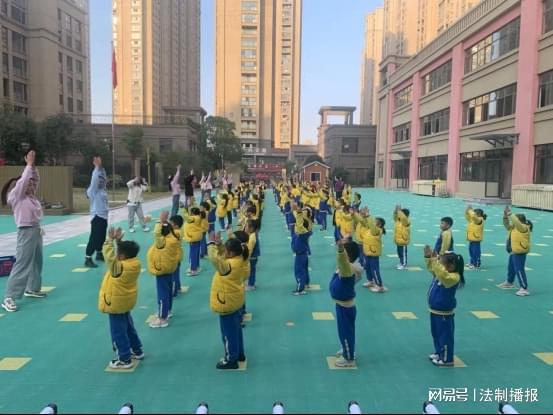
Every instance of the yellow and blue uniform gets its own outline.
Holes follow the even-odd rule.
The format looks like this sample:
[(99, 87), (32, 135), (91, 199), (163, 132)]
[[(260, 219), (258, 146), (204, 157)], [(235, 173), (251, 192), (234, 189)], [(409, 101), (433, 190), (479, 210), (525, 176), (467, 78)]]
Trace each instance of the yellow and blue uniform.
[(255, 231), (254, 233), (249, 234), (249, 239), (247, 244), (250, 255), (249, 261), (250, 265), (250, 271), (248, 281), (248, 285), (251, 287), (255, 287), (256, 281), (256, 268), (258, 259), (261, 253), (259, 240), (258, 235)]
[(531, 229), (529, 225), (521, 222), (519, 218), (514, 213), (509, 217), (504, 217), (503, 221), (504, 225), (508, 232), (508, 237), (506, 247), (509, 257), (507, 281), (512, 284), (516, 276), (519, 282), (521, 288), (526, 289), (528, 288), (527, 278), (525, 270), (525, 264), (527, 255), (530, 251), (531, 243)]
[(339, 223), (338, 220), (340, 234), (342, 237), (349, 236), (353, 235), (354, 228), (353, 217), (351, 213), (342, 211), (341, 216), (340, 214)]
[(355, 359), (355, 331), (356, 309), (354, 299), (356, 295), (355, 290), (355, 284), (361, 279), (362, 269), (359, 265), (350, 263), (346, 253), (343, 248), (338, 250), (337, 255), (337, 270), (333, 275), (329, 285), (329, 290), (332, 298), (335, 302), (338, 333), (342, 349), (343, 355), (346, 360), (351, 361)]
[(199, 215), (192, 215), (187, 213), (185, 209), (183, 209), (184, 224), (183, 226), (184, 230), (183, 235), (185, 241), (189, 243), (190, 247), (189, 254), (189, 266), (190, 272), (194, 273), (198, 272), (199, 268), (200, 257), (201, 241), (203, 237), (206, 226), (206, 221)]
[(408, 246), (410, 242), (411, 232), (411, 222), (409, 218), (405, 214), (403, 211), (399, 210), (400, 211), (395, 211), (393, 216), (394, 222), (394, 241), (397, 247), (397, 252), (401, 267), (406, 267), (407, 265)]
[(448, 252), (452, 252), (454, 249), (454, 242), (452, 232), (450, 227), (449, 229), (441, 231), (439, 236), (436, 241), (435, 245), (434, 250), (437, 254), (441, 256)]
[(309, 224), (309, 220), (304, 216), (303, 212), (294, 212), (295, 219), (295, 223), (292, 229), (292, 233), (291, 248), (295, 255), (294, 268), (294, 272), (297, 285), (296, 292), (301, 293), (305, 292), (305, 287), (309, 282), (308, 266), (309, 244), (309, 238), (312, 233)]
[(117, 260), (112, 240), (106, 240), (103, 247), (103, 253), (107, 267), (98, 296), (98, 310), (109, 315), (110, 329), (112, 341), (117, 350), (120, 362), (128, 362), (131, 358), (131, 351), (137, 354), (142, 354), (142, 344), (134, 327), (134, 323), (130, 313), (136, 304), (138, 292), (138, 280), (141, 270), (141, 263), (137, 257)]
[(158, 304), (158, 318), (166, 320), (172, 307), (172, 296), (174, 289), (173, 284), (175, 272), (181, 259), (182, 249), (179, 230), (174, 230), (166, 236), (162, 236), (162, 224), (158, 223), (154, 229), (154, 243), (147, 252), (147, 267), (149, 272), (156, 277), (157, 294)]
[(335, 241), (341, 240), (343, 237), (340, 230), (343, 214), (344, 213), (340, 204), (340, 202), (336, 201), (334, 205), (333, 226), (334, 224), (335, 229), (334, 233)]
[(327, 217), (329, 213), (329, 196), (327, 191), (321, 190), (319, 193), (319, 201), (320, 199), (319, 208), (319, 216), (318, 221), (321, 226), (322, 230), (327, 230)]
[(359, 251), (359, 261), (360, 265), (364, 268), (365, 262), (365, 256), (363, 250), (363, 235), (368, 229), (363, 218), (356, 211), (353, 215), (353, 227), (354, 231), (352, 237), (353, 241), (358, 245)]
[(363, 226), (367, 229), (360, 234), (363, 246), (363, 253), (365, 257), (364, 266), (368, 282), (375, 284), (379, 287), (383, 287), (383, 284), (379, 264), (379, 259), (382, 253), (382, 240), (383, 230), (377, 226), (373, 218), (369, 216), (363, 219)]
[(241, 310), (245, 301), (244, 280), (248, 277), (247, 273), (247, 269), (244, 265), (245, 260), (241, 256), (237, 256), (230, 258), (224, 258), (221, 247), (211, 243), (208, 246), (208, 256), (215, 269), (212, 281), (210, 293), (210, 306), (211, 310), (219, 315), (220, 324), (223, 343), (225, 347), (225, 362), (236, 363), (244, 357), (244, 350), (241, 323)]
[(455, 297), (457, 288), (459, 287), (460, 279), (459, 273), (453, 272), (448, 272), (436, 256), (435, 258), (426, 258), (427, 267), (433, 276), (433, 279), (428, 292), (428, 301), (431, 318), (431, 331), (434, 343), (435, 353), (443, 363), (452, 364), (454, 359), (454, 315), (457, 302)]
[(467, 239), (469, 242), (469, 247), (470, 265), (480, 269), (481, 263), (481, 241), (483, 240), (484, 226), (484, 219), (476, 215), (473, 209), (469, 209), (467, 208), (465, 212), (465, 217), (467, 221)]
[[(217, 196), (217, 200), (216, 215), (219, 220), (220, 225), (222, 229), (226, 229), (225, 220), (227, 216), (227, 211), (230, 207), (231, 202), (228, 198), (228, 194), (224, 192), (219, 192)], [(223, 195), (227, 195), (227, 199), (224, 198)]]

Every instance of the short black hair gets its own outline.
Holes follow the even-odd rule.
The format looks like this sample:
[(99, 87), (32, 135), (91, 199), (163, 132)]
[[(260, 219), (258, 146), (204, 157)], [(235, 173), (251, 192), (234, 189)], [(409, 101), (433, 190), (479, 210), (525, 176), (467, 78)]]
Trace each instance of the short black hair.
[(360, 252), (359, 247), (357, 243), (350, 240), (345, 243), (344, 244), (344, 250), (346, 251), (348, 258), (351, 263), (355, 262), (359, 257)]
[(170, 221), (176, 225), (177, 225), (178, 228), (181, 228), (184, 222), (183, 217), (180, 215), (175, 215), (170, 218)]
[(453, 225), (453, 219), (450, 217), (443, 217), (441, 220), (441, 222), (443, 222), (447, 223), (449, 227), (452, 227)]
[(409, 217), (410, 213), (410, 210), (406, 208), (404, 208), (400, 210), (404, 213), (405, 216)]
[(132, 241), (120, 241), (117, 245), (118, 254), (122, 255), (127, 259), (135, 258), (138, 254), (140, 249), (139, 245), (136, 242)]

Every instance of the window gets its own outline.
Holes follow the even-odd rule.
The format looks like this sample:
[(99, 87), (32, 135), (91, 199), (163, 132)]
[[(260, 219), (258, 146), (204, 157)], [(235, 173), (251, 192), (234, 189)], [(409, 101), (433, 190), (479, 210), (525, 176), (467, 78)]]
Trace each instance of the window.
[(160, 154), (172, 152), (173, 150), (173, 140), (170, 138), (160, 138), (159, 144), (160, 148)]
[(60, 51), (58, 54), (58, 60), (59, 64), (63, 65), (63, 55)]
[(16, 32), (12, 31), (12, 47), (13, 51), (14, 51), (21, 54), (26, 54), (26, 38), (20, 34)]
[(548, 144), (544, 145), (539, 145), (535, 146), (535, 171), (534, 183), (539, 184), (553, 184), (553, 144)]
[(2, 69), (4, 74), (9, 74), (9, 56), (7, 53), (3, 53), (2, 56)]
[(257, 11), (257, 2), (255, 1), (242, 1), (241, 8), (242, 6), (242, 10), (247, 11)]
[(256, 62), (254, 61), (242, 61), (242, 70), (249, 71), (255, 71), (256, 69)]
[(245, 94), (255, 94), (256, 92), (256, 87), (252, 85), (242, 85), (241, 90), (242, 93)]
[(391, 165), (391, 179), (399, 179), (408, 180), (409, 178), (410, 159), (403, 159), (401, 160), (392, 160)]
[(75, 49), (80, 52), (82, 51), (82, 44), (81, 40), (79, 40), (75, 39)]
[(256, 98), (252, 97), (242, 97), (241, 100), (241, 105), (244, 106), (256, 106)]
[(241, 46), (243, 47), (247, 47), (256, 48), (257, 46), (257, 39), (253, 38), (242, 38), (241, 41)]
[(257, 24), (257, 15), (253, 14), (243, 14), (241, 18), (242, 23), (245, 24), (251, 25), (252, 24)]
[(242, 28), (242, 34), (248, 36), (256, 36), (257, 34), (257, 29), (253, 28)]
[(27, 76), (27, 67), (26, 60), (20, 58), (13, 55), (12, 59), (13, 71), (15, 75), (24, 78)]
[(25, 9), (18, 6), (14, 4), (12, 4), (11, 9), (11, 15), (12, 19), (21, 24), (25, 24), (26, 22), (26, 14)]
[(82, 113), (83, 111), (83, 101), (81, 100), (77, 100), (77, 112)]
[(412, 85), (409, 86), (401, 90), (395, 94), (395, 108), (397, 109), (401, 107), (410, 103), (411, 103), (412, 97)]
[(3, 15), (7, 15), (8, 11), (8, 4), (7, 0), (1, 0), (0, 7), (0, 13)]
[(449, 127), (449, 108), (428, 115), (421, 118), (421, 136), (426, 136), (439, 133), (444, 131), (448, 131)]
[(471, 125), (497, 118), (508, 116), (514, 114), (516, 110), (516, 84), (511, 85), (463, 103), (463, 121), (464, 125)]
[(70, 48), (73, 48), (73, 40), (71, 35), (67, 34), (66, 35), (66, 46)]
[(394, 128), (394, 143), (398, 143), (405, 142), (410, 140), (410, 129), (411, 123), (407, 123), (401, 125)]
[(540, 108), (548, 106), (553, 104), (553, 71), (549, 71), (540, 75), (539, 80), (539, 88), (538, 107)]
[(76, 85), (77, 93), (82, 94), (83, 92), (83, 82), (81, 80), (77, 80), (76, 83)]
[(358, 151), (358, 143), (359, 139), (355, 137), (353, 138), (343, 138), (342, 141), (342, 153), (351, 153), (356, 154)]
[(502, 28), (485, 38), (475, 45), (465, 51), (465, 73), (469, 73), (519, 47), (520, 18), (517, 18)]
[[(512, 157), (512, 150), (495, 150), (475, 152), (463, 153), (460, 156), (460, 180), (462, 181), (483, 182), (492, 180), (499, 181), (499, 171), (495, 168), (488, 168), (489, 163)], [(492, 166), (490, 163), (490, 167), (495, 167), (495, 162)]]
[(418, 175), (418, 180), (436, 180), (434, 179), (447, 180), (447, 165), (448, 155), (439, 155), (441, 156), (436, 156), (419, 158)]
[(68, 77), (67, 80), (68, 89), (68, 93), (69, 95), (73, 95), (73, 79), (72, 77)]
[(16, 81), (13, 82), (15, 100), (18, 102), (25, 103), (27, 102), (27, 85)]
[(546, 33), (553, 30), (553, 0), (544, 0), (543, 5), (543, 32)]
[(64, 104), (64, 96), (63, 94), (59, 94), (59, 104), (62, 108)]
[(63, 22), (64, 20), (64, 27), (67, 31), (71, 32), (72, 28), (71, 21), (71, 16), (67, 14), (64, 13), (63, 18), (64, 16)]
[(75, 30), (76, 33), (79, 34), (82, 32), (81, 23), (81, 22), (75, 19), (73, 19)]
[(313, 182), (320, 182), (321, 180), (321, 173), (319, 172), (311, 172), (310, 175), (310, 181)]
[(423, 78), (423, 96), (451, 82), (451, 61), (449, 61), (442, 65), (428, 74)]
[(73, 61), (72, 57), (68, 56), (67, 55), (66, 61), (67, 71), (69, 72), (73, 72)]
[(83, 66), (81, 61), (79, 60), (77, 60), (75, 61), (76, 65), (76, 71), (77, 73), (82, 75), (83, 71)]
[(3, 78), (3, 94), (5, 98), (9, 98), (10, 94), (10, 86), (9, 79), (5, 78)]
[(257, 116), (256, 112), (254, 109), (250, 108), (241, 108), (241, 116), (244, 118), (256, 118)]
[(383, 178), (384, 176), (384, 165), (383, 161), (379, 161), (378, 164), (378, 178)]
[(67, 106), (68, 112), (72, 113), (74, 111), (73, 106), (73, 98), (69, 97), (68, 96), (67, 103), (68, 104)]
[(7, 28), (6, 27), (2, 27), (1, 29), (2, 39), (2, 47), (4, 50), (8, 50), (8, 42), (9, 32)]
[(255, 130), (257, 129), (257, 125), (256, 121), (242, 121), (241, 125), (241, 129), (244, 130)]
[(241, 56), (244, 58), (251, 59), (255, 59), (256, 57), (256, 50), (252, 49), (243, 49), (241, 53)]

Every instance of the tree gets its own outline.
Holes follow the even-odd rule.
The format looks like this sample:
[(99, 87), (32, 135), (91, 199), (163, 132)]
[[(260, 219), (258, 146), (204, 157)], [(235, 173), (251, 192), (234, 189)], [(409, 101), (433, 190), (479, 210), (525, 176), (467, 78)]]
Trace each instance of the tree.
[(47, 163), (51, 165), (61, 165), (65, 164), (67, 156), (74, 152), (78, 147), (74, 137), (74, 122), (72, 118), (64, 114), (61, 114), (48, 117), (38, 125), (38, 138), (41, 150)]
[(210, 170), (214, 170), (223, 167), (224, 163), (232, 163), (239, 162), (242, 157), (242, 150), (240, 142), (234, 132), (236, 124), (224, 117), (208, 116), (202, 124), (189, 120), (189, 126), (196, 134), (198, 138), (198, 149), (200, 154), (204, 155), (207, 160), (209, 160)]
[(3, 157), (6, 163), (10, 165), (16, 165), (23, 164), (24, 160), (23, 157), (25, 152), (30, 149), (38, 149), (36, 163), (41, 163), (43, 156), (42, 148), (38, 148), (37, 133), (37, 127), (34, 121), (21, 113), (13, 111), (6, 107), (0, 111), (0, 148), (4, 153)]
[[(130, 127), (125, 133), (122, 141), (126, 148), (131, 158), (132, 166), (135, 166), (135, 161), (142, 158), (144, 153), (144, 145), (143, 140), (144, 132), (142, 127), (134, 125)], [(133, 174), (138, 175), (140, 170), (134, 167), (135, 173)]]
[(307, 157), (306, 158), (304, 162), (304, 166), (308, 164), (316, 161), (322, 163), (324, 163), (324, 161), (319, 155), (315, 154), (314, 155), (310, 155)]

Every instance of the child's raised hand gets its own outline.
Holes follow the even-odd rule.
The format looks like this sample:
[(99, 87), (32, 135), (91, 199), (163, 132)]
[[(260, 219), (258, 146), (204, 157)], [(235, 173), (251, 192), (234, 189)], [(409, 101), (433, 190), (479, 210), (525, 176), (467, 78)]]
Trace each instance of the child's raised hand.
[(424, 256), (427, 258), (431, 258), (433, 256), (433, 252), (432, 248), (428, 245), (427, 244), (424, 248)]
[(115, 239), (116, 232), (114, 227), (112, 225), (108, 230), (108, 236), (109, 240), (111, 240)]
[(118, 227), (115, 231), (114, 236), (117, 241), (119, 241), (123, 238), (124, 232), (122, 229), (123, 228)]
[(504, 216), (506, 217), (510, 216), (511, 212), (511, 209), (507, 206), (504, 210)]
[(162, 223), (166, 223), (168, 221), (169, 217), (169, 212), (167, 211), (162, 211), (160, 214), (160, 222)]

